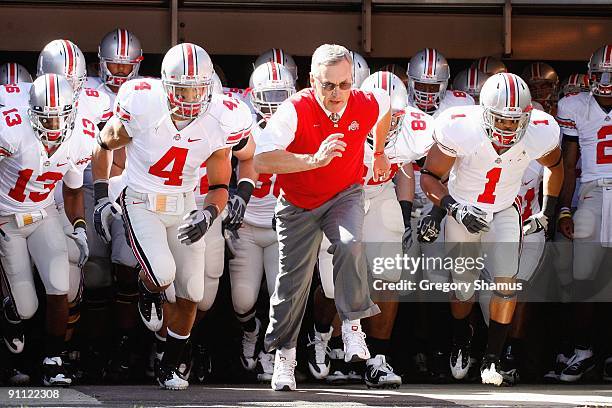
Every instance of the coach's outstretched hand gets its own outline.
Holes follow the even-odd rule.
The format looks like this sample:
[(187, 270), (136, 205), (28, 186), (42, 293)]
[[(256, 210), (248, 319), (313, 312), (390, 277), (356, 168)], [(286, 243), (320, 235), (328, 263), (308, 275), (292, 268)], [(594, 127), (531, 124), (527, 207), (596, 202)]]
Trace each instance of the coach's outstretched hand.
[(313, 156), (313, 164), (315, 168), (327, 166), (335, 157), (342, 157), (342, 153), (346, 150), (347, 143), (341, 140), (345, 135), (341, 133), (335, 133), (328, 136), (321, 144), (317, 152)]

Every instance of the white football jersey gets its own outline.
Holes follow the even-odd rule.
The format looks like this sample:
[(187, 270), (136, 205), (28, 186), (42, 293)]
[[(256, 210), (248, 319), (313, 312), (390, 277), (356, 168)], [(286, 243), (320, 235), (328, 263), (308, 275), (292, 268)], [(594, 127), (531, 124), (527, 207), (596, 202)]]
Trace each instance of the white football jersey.
[(178, 130), (172, 121), (167, 99), (161, 80), (144, 78), (128, 81), (122, 85), (115, 101), (115, 115), (121, 120), (132, 141), (126, 146), (127, 159), (125, 173), (126, 184), (135, 191), (143, 193), (182, 193), (194, 191), (199, 181), (200, 167), (214, 151), (235, 146), (242, 138), (250, 135), (252, 124), (252, 116), (247, 106), (241, 102), (223, 95), (213, 95), (207, 112), (195, 119), (182, 130)]
[(410, 107), (406, 107), (406, 114), (403, 121), (401, 130), (394, 143), (389, 143), (385, 148), (385, 152), (391, 163), (391, 169), (389, 177), (384, 180), (374, 181), (372, 167), (373, 149), (366, 140), (364, 152), (364, 173), (365, 181), (364, 186), (367, 199), (379, 194), (392, 179), (402, 166), (424, 157), (433, 143), (434, 120), (431, 116), (426, 114), (415, 108)]
[(33, 129), (28, 118), (26, 108), (2, 109), (0, 124), (0, 172), (3, 176), (0, 179), (0, 215), (37, 211), (51, 205), (54, 201), (52, 193), (57, 183), (61, 180), (69, 187), (75, 189), (82, 186), (84, 169), (90, 161), (98, 130), (92, 121), (80, 115), (76, 117), (74, 128), (69, 136), (49, 158), (46, 150)]
[(577, 136), (580, 148), (581, 160), (581, 179), (582, 183), (604, 178), (612, 178), (612, 113), (605, 113), (590, 93), (583, 92), (574, 94), (569, 94), (558, 102), (558, 108), (557, 119), (563, 133), (572, 136)]
[(540, 187), (543, 177), (544, 167), (536, 161), (534, 160), (528, 166), (524, 173), (519, 194), (521, 200), (522, 210), (521, 208), (522, 219), (525, 220), (532, 215), (540, 212), (540, 206), (539, 199)]
[[(436, 119), (440, 115), (446, 110), (453, 107), (475, 105), (475, 100), (470, 95), (462, 91), (447, 90), (437, 110), (429, 115)], [(410, 105), (415, 108), (421, 110), (414, 104)]]
[(96, 77), (87, 77), (85, 84), (85, 88), (89, 88), (97, 91), (101, 94), (107, 95), (109, 99), (109, 106), (112, 113), (112, 108), (114, 105), (117, 94), (113, 92), (103, 83), (99, 77), (95, 76)]
[[(78, 114), (91, 120), (97, 125), (102, 122), (106, 122), (112, 115), (111, 104), (108, 96), (94, 89), (84, 88), (79, 96), (77, 107)], [(4, 85), (0, 86), (0, 105), (15, 107), (29, 107), (29, 94), (32, 83), (20, 83), (15, 85)]]
[[(271, 224), (277, 199), (280, 193), (280, 188), (276, 183), (276, 174), (259, 174), (259, 178), (256, 182), (256, 187), (253, 191), (252, 195), (246, 209), (244, 220), (251, 225), (264, 228), (271, 228)], [(255, 143), (257, 144), (262, 130), (259, 126), (254, 127), (253, 136)]]
[(523, 137), (508, 150), (500, 155), (495, 150), (482, 125), (483, 113), (483, 106), (449, 108), (436, 121), (434, 138), (442, 152), (457, 158), (451, 170), (448, 185), (450, 195), (458, 202), (478, 207), (488, 212), (490, 218), (495, 213), (511, 206), (518, 196), (524, 172), (531, 162), (547, 154), (559, 145), (559, 127), (553, 117), (544, 112), (537, 110), (532, 111), (530, 122)]

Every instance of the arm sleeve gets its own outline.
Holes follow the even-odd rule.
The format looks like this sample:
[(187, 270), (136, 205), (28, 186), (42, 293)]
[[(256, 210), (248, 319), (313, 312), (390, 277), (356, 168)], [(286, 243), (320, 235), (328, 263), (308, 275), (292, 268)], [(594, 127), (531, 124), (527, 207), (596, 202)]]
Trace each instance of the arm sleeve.
[(390, 109), (390, 98), (387, 92), (381, 89), (376, 88), (371, 91), (375, 98), (377, 102), (379, 107), (379, 111), (377, 120), (377, 124), (381, 119)]
[(571, 102), (573, 96), (569, 96), (561, 99), (558, 104), (558, 110), (556, 120), (560, 127), (562, 131), (565, 135), (574, 136), (578, 136), (575, 119), (575, 109), (571, 109), (573, 104)]
[(291, 101), (285, 100), (271, 118), (265, 127), (256, 139), (256, 150), (255, 154), (276, 150), (283, 150), (287, 148), (295, 138), (295, 133), (297, 130), (297, 113)]

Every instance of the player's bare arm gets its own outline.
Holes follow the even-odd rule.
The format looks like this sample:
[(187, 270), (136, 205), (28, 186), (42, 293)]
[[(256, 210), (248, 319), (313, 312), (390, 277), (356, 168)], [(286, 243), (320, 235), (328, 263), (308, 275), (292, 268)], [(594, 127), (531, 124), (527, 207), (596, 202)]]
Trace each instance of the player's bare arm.
[(564, 174), (563, 184), (559, 198), (560, 211), (558, 225), (559, 230), (567, 239), (573, 239), (574, 227), (570, 209), (576, 184), (576, 166), (579, 155), (579, 147), (577, 141), (564, 137), (562, 147)]
[(414, 198), (415, 184), (414, 171), (412, 163), (407, 163), (399, 171), (394, 178), (396, 196), (401, 209), (404, 227), (404, 232), (402, 238), (402, 248), (404, 253), (407, 253), (412, 244), (412, 228), (411, 223), (413, 202)]
[[(209, 184), (209, 190), (204, 203), (204, 208), (212, 205), (216, 207), (219, 214), (224, 209), (228, 199), (228, 193), (227, 186), (229, 183), (231, 176), (231, 162), (230, 149), (222, 149), (213, 153), (208, 159), (206, 163), (207, 173)], [(217, 186), (224, 186), (226, 187), (215, 188)]]
[(448, 195), (448, 190), (441, 180), (450, 170), (455, 162), (455, 158), (444, 153), (440, 149), (437, 144), (434, 144), (429, 151), (425, 163), (425, 165), (421, 171), (421, 178), (420, 182), (423, 190), (431, 201), (437, 206), (441, 205), (440, 201), (444, 196)]
[(83, 188), (81, 187), (74, 189), (70, 188), (63, 182), (63, 190), (62, 190), (64, 202), (64, 207), (66, 215), (69, 221), (73, 224), (79, 219), (84, 220), (85, 211), (84, 208), (84, 199)]
[(384, 151), (386, 139), (389, 131), (391, 120), (391, 111), (389, 110), (377, 123), (374, 128), (374, 145), (373, 168), (373, 177), (374, 181), (383, 180), (388, 177), (390, 170), (390, 162)]
[(113, 151), (127, 145), (131, 140), (126, 130), (119, 118), (113, 117), (107, 123), (99, 135), (98, 141), (94, 148), (92, 163), (92, 171), (94, 180), (103, 179), (108, 179), (113, 159)]

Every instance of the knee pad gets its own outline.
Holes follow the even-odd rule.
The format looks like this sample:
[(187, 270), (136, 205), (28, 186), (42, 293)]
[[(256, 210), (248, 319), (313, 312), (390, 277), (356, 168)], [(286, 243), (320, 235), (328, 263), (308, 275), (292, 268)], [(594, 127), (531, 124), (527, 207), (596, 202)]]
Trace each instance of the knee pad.
[(111, 264), (109, 258), (105, 258), (93, 257), (95, 258), (90, 258), (84, 267), (84, 288), (95, 290), (105, 288), (110, 288), (112, 285), (112, 279)]
[[(231, 293), (233, 309), (237, 316), (241, 316), (249, 313), (253, 308), (257, 300), (258, 293), (254, 293), (255, 287), (259, 288), (259, 284), (254, 286), (243, 283), (239, 284), (232, 285)], [(206, 292), (206, 285), (205, 290)]]
[(240, 313), (236, 312), (235, 314), (239, 322), (242, 323), (248, 322), (250, 320), (255, 316), (256, 312), (256, 310), (254, 306), (251, 309), (244, 313)]
[(217, 294), (219, 283), (219, 279), (213, 279), (206, 277), (204, 284), (204, 294), (202, 299), (198, 303), (198, 310), (203, 311), (207, 311), (211, 308), (214, 303)]
[(13, 285), (11, 288), (12, 296), (12, 301), (17, 313), (22, 320), (27, 320), (33, 317), (37, 310), (39, 302), (34, 287), (28, 283), (28, 287), (21, 288), (17, 285)]
[[(574, 225), (574, 237), (579, 239), (583, 238), (587, 238), (593, 235), (596, 229), (596, 218), (594, 213), (590, 209), (586, 208), (579, 208), (575, 213), (573, 217)], [(599, 237), (596, 237), (598, 241), (599, 241)]]

